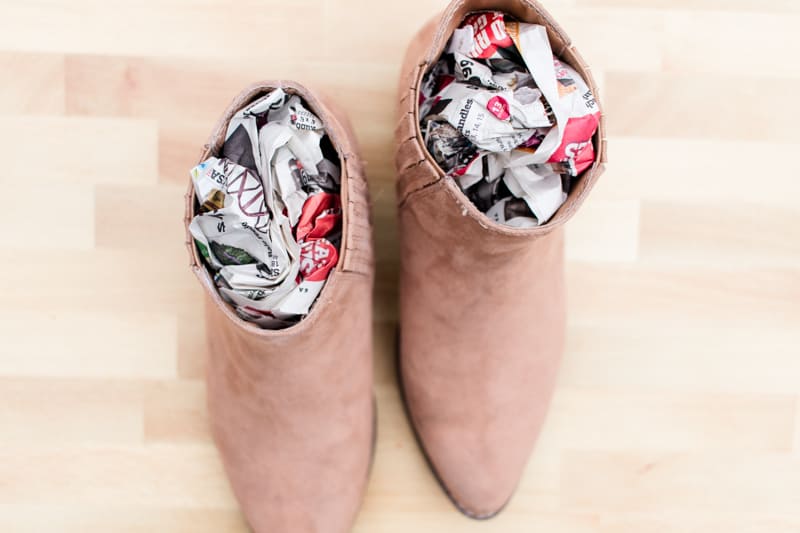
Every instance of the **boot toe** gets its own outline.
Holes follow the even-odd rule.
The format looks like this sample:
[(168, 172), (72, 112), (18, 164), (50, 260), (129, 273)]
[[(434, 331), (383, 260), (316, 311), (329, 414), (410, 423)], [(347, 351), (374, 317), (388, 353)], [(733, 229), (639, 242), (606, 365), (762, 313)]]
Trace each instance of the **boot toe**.
[(417, 426), (417, 437), (433, 472), (446, 494), (459, 511), (471, 518), (481, 520), (492, 518), (504, 508), (511, 498), (519, 482), (525, 461), (520, 462), (511, 457), (504, 457), (502, 446), (491, 444), (489, 439), (479, 433), (471, 432), (467, 434), (423, 423)]

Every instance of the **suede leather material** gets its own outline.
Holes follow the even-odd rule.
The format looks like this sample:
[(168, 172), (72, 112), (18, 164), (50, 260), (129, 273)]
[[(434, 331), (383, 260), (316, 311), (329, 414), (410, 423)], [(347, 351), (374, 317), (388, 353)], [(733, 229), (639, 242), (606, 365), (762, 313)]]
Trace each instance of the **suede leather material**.
[(563, 347), (564, 328), (563, 233), (560, 229), (537, 239), (536, 243), (488, 230), (475, 219), (463, 215), (450, 183), (442, 181), (412, 196), (400, 210), (402, 264), (400, 301), (401, 311), (400, 367), (404, 392), (413, 423), (434, 469), (452, 497), (463, 510), (477, 517), (489, 515), (501, 508), (511, 496), (545, 416)]
[(546, 417), (564, 347), (566, 317), (563, 263), (563, 225), (582, 204), (603, 169), (605, 161), (604, 117), (594, 141), (598, 161), (577, 180), (567, 201), (544, 227), (520, 229), (498, 225), (480, 213), (428, 154), (419, 132), (418, 91), (423, 75), (439, 56), (453, 30), (469, 12), (488, 9), (502, 10), (523, 21), (546, 25), (554, 51), (584, 75), (597, 96), (595, 83), (588, 69), (564, 32), (540, 6), (531, 0), (457, 0), (415, 36), (407, 54), (400, 84), (396, 161), (401, 253), (400, 286), (400, 377), (410, 417), (426, 455), (449, 496), (464, 513), (475, 518), (488, 518), (498, 512), (508, 501), (516, 487)]
[[(367, 188), (351, 130), (340, 114), (309, 90), (293, 82), (279, 81), (258, 83), (242, 91), (224, 113), (201, 156), (201, 160), (220, 149), (229, 119), (236, 111), (271, 88), (280, 87), (300, 95), (323, 122), (342, 161), (343, 240), (340, 259), (309, 315), (291, 328), (277, 331), (265, 330), (239, 319), (227, 304), (222, 301), (187, 232), (187, 244), (194, 270), (206, 291), (206, 326), (209, 355), (207, 371), (208, 405), (211, 429), (232, 487), (247, 520), (254, 532), (342, 533), (350, 531), (365, 491), (374, 438), (374, 413), (372, 387), (371, 297), (373, 280), (373, 260)], [(194, 214), (195, 204), (191, 184), (187, 196), (186, 225)]]

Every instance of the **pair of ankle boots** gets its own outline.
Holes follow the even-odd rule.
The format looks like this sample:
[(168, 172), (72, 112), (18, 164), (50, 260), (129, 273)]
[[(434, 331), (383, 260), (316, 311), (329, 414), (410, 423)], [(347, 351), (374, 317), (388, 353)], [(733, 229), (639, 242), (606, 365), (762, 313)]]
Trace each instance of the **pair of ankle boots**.
[[(419, 128), (419, 92), (424, 77), (443, 50), (456, 27), (471, 12), (493, 9), (545, 27), (553, 52), (581, 75), (597, 95), (591, 73), (563, 31), (534, 0), (457, 0), (415, 36), (403, 65), (399, 94), (396, 161), (401, 258), (398, 376), (411, 424), (434, 473), (456, 507), (471, 518), (490, 518), (510, 500), (544, 421), (563, 349), (565, 330), (563, 224), (577, 211), (604, 168), (605, 150), (603, 117), (592, 141), (596, 156), (593, 164), (578, 177), (564, 203), (546, 224), (516, 229), (493, 221), (478, 209), (428, 153)], [(212, 431), (233, 489), (251, 528), (257, 532), (344, 533), (352, 527), (367, 483), (376, 437), (376, 411), (372, 390), (372, 292), (374, 269), (367, 184), (348, 120), (330, 103), (297, 83), (278, 81), (254, 84), (240, 93), (224, 113), (203, 152), (202, 160), (220, 153), (231, 117), (254, 100), (277, 88), (300, 96), (321, 121), (339, 158), (342, 231), (338, 262), (309, 315), (290, 327), (272, 331), (243, 320), (222, 297), (187, 229), (199, 208), (192, 185), (187, 195), (186, 224), (192, 267), (205, 289), (208, 345), (207, 394)]]

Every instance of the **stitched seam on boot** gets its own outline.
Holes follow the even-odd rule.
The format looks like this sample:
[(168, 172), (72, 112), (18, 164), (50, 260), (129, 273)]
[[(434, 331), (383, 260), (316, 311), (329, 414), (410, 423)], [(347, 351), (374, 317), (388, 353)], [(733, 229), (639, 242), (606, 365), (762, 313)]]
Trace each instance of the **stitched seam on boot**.
[[(440, 176), (435, 180), (433, 182), (427, 183), (414, 189), (407, 192), (402, 200), (398, 204), (398, 209), (404, 208), (412, 196), (417, 196), (421, 193), (430, 188), (442, 182), (443, 177)], [(416, 166), (425, 163), (425, 160), (421, 160)]]

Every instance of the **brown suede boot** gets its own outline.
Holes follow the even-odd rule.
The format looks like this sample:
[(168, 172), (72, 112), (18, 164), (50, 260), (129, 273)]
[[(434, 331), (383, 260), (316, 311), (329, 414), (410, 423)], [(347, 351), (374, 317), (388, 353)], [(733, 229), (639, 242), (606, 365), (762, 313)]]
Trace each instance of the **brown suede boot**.
[(342, 533), (350, 531), (366, 486), (374, 440), (374, 414), (372, 386), (371, 294), (374, 277), (367, 186), (352, 133), (345, 117), (303, 86), (285, 81), (255, 83), (240, 93), (225, 111), (202, 154), (201, 161), (220, 153), (231, 117), (243, 107), (276, 87), (301, 96), (311, 111), (320, 119), (341, 161), (342, 238), (338, 262), (309, 315), (287, 329), (267, 330), (240, 319), (229, 304), (223, 301), (187, 229), (198, 208), (192, 185), (186, 197), (187, 242), (192, 268), (206, 291), (206, 324), (209, 353), (207, 376), (208, 407), (212, 431), (234, 492), (252, 529), (257, 533)]
[(520, 21), (546, 26), (553, 53), (578, 71), (597, 95), (591, 73), (567, 36), (539, 4), (531, 0), (457, 0), (413, 38), (401, 75), (396, 164), (401, 248), (399, 372), (408, 412), (423, 450), (445, 491), (460, 510), (472, 518), (487, 519), (502, 510), (514, 491), (545, 419), (564, 345), (565, 308), (563, 224), (576, 212), (603, 170), (606, 150), (603, 119), (593, 140), (596, 161), (574, 181), (566, 201), (547, 223), (534, 228), (516, 228), (496, 223), (475, 207), (452, 177), (448, 177), (427, 150), (420, 131), (419, 98), (423, 77), (437, 60), (453, 32), (469, 12), (485, 10), (503, 11)]

